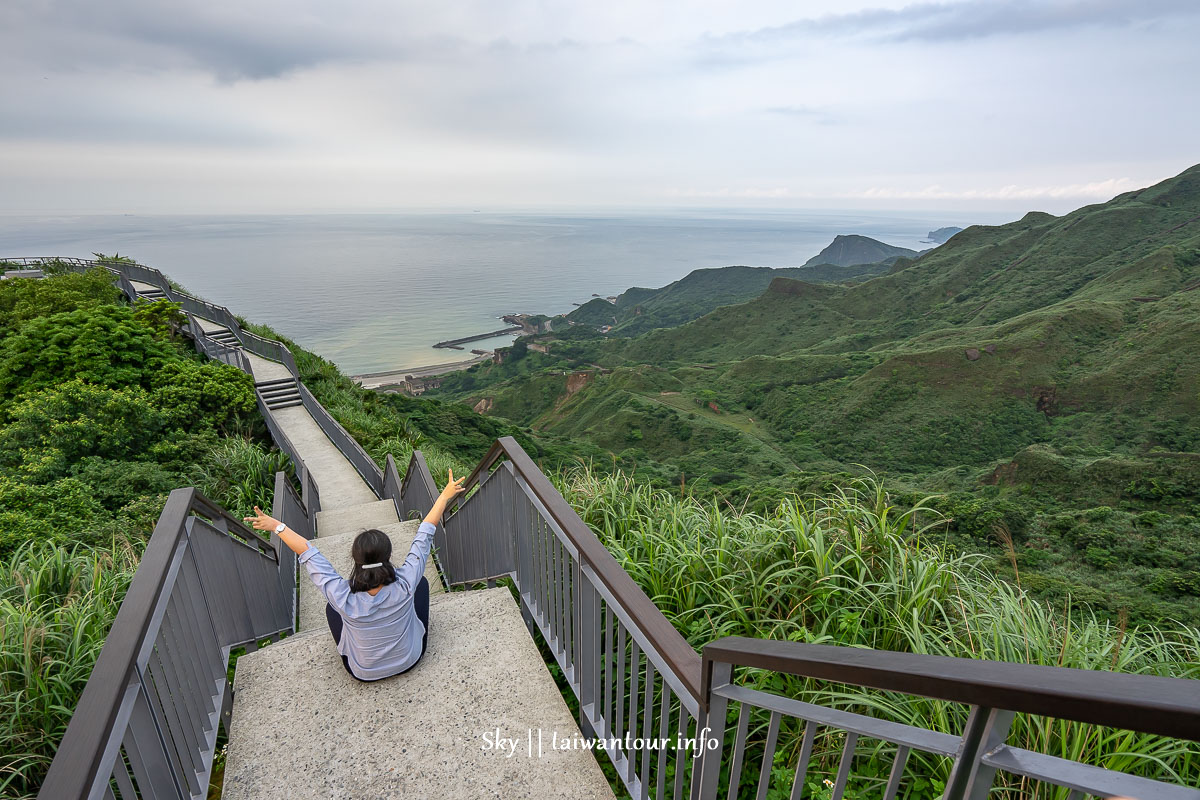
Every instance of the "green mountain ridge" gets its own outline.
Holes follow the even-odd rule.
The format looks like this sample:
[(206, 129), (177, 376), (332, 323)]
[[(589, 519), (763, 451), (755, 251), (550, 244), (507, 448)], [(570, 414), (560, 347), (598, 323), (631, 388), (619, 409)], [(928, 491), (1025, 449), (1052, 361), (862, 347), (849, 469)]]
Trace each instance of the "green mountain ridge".
[(888, 272), (896, 261), (892, 259), (875, 263), (861, 263), (846, 267), (824, 263), (811, 266), (784, 268), (732, 266), (694, 270), (686, 276), (659, 289), (636, 287), (627, 290), (618, 296), (615, 303), (602, 298), (595, 298), (554, 322), (555, 329), (560, 331), (564, 325), (611, 326), (611, 333), (622, 336), (634, 336), (656, 328), (671, 327), (693, 320), (721, 306), (748, 301), (760, 295), (772, 281), (781, 277), (818, 283), (836, 283), (861, 280)]
[[(830, 284), (774, 273), (758, 297), (720, 306), (691, 321), (629, 337), (537, 337), (548, 350), (507, 364), (485, 365), (444, 384), (445, 393), (522, 424), (600, 446), (655, 480), (748, 499), (808, 486), (814, 476), (871, 470), (898, 477), (917, 489), (949, 491), (947, 504), (991, 509), (991, 517), (956, 512), (958, 529), (991, 547), (995, 524), (1007, 525), (1032, 562), (1044, 558), (1050, 595), (1067, 585), (1119, 583), (1131, 598), (1163, 576), (1136, 572), (1154, 567), (1161, 555), (1175, 570), (1168, 589), (1127, 601), (1153, 616), (1200, 613), (1200, 427), (1195, 422), (1200, 396), (1200, 166), (1169, 180), (1059, 217), (1034, 211), (1005, 226), (971, 226), (918, 259), (900, 259), (886, 272), (854, 284)], [(1147, 540), (1140, 515), (1166, 513), (1174, 522)], [(1100, 527), (1088, 522), (1087, 509), (1104, 506), (1118, 515)]]

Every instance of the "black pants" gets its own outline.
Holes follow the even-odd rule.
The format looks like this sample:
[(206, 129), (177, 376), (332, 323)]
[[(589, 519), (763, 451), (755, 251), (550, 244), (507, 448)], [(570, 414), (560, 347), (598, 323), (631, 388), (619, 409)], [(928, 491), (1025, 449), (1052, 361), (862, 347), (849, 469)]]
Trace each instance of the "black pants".
[[(414, 592), (414, 609), (418, 618), (423, 624), (425, 631), (422, 642), (421, 654), (418, 658), (418, 662), (425, 652), (427, 647), (429, 622), (429, 601), (430, 587), (427, 579), (423, 575)], [(341, 615), (327, 602), (326, 609), (327, 620), (335, 643), (339, 645), (343, 626)], [(347, 656), (342, 655), (341, 659), (348, 674), (362, 682), (371, 682), (354, 675), (350, 668)], [(412, 668), (417, 662), (408, 668)]]

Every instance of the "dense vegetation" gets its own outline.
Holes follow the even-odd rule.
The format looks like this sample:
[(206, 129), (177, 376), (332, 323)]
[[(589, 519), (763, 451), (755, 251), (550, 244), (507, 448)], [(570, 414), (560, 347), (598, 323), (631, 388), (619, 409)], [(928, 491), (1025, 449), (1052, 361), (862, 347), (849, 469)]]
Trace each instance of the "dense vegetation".
[(288, 465), (282, 454), (269, 452), (249, 377), (234, 368), (202, 360), (177, 334), (178, 310), (167, 303), (125, 305), (108, 271), (96, 269), (83, 274), (64, 273), (39, 281), (20, 279), (0, 282), (0, 797), (21, 797), (33, 794), (47, 768), (170, 489), (194, 484), (237, 513), (270, 501), (275, 471)]
[[(686, 324), (625, 329), (619, 300), (616, 330), (603, 336), (583, 312), (599, 300), (578, 309), (576, 325), (521, 341), (503, 364), (484, 364), (445, 380), (440, 393), (523, 425), (601, 447), (645, 481), (766, 511), (791, 492), (834, 487), (862, 475), (876, 474), (913, 499), (937, 493), (934, 504), (950, 518), (940, 535), (959, 552), (988, 552), (992, 570), (1015, 579), (1014, 565), (1037, 596), (1058, 603), (1070, 593), (1115, 620), (1124, 613), (1133, 621), (1200, 622), (1200, 358), (1200, 166), (1161, 184), (1059, 217), (1034, 212), (1009, 225), (971, 227), (916, 259), (899, 259), (884, 274), (856, 283), (821, 283), (739, 268), (700, 271), (660, 291), (664, 296), (744, 280), (757, 294), (747, 302), (709, 300), (711, 310)], [(637, 289), (624, 306), (637, 308), (652, 319), (654, 291)]]
[[(550, 470), (558, 488), (623, 566), (695, 647), (729, 634), (934, 654), (1200, 679), (1200, 630), (1193, 626), (1140, 624), (1125, 617), (1112, 621), (1067, 596), (1054, 604), (1037, 599), (1024, 589), (1024, 571), (1011, 582), (997, 579), (982, 556), (959, 552), (946, 544), (946, 518), (923, 498), (890, 495), (877, 480), (848, 478), (839, 486), (813, 481), (815, 492), (783, 496), (756, 512), (700, 500), (686, 492), (661, 490), (592, 456), (590, 463), (571, 463), (570, 444), (531, 434), (447, 403), (362, 391), (328, 363), (294, 347), (301, 370), (319, 398), (380, 460), (391, 451), (402, 468), (414, 441), (424, 450), (439, 481), (446, 468), (469, 469), (495, 435), (512, 434)], [(1186, 743), (1022, 716), (1010, 741), (1018, 746), (1186, 784), (1200, 780), (1200, 750)], [(767, 673), (750, 675), (751, 684), (811, 701), (947, 731), (962, 729), (966, 710), (945, 703), (789, 679)], [(866, 742), (859, 749), (850, 795), (877, 795), (887, 778), (893, 749)], [(914, 756), (905, 797), (939, 797), (950, 765), (945, 759)], [(835, 731), (820, 736), (808, 782), (809, 796), (825, 797), (823, 780), (834, 777), (843, 741)], [(802, 731), (790, 720), (783, 725), (770, 796), (787, 796)], [(766, 717), (754, 720), (748, 762), (762, 751)], [(1054, 797), (1043, 787), (1008, 785), (1011, 797)], [(988, 511), (961, 509), (963, 517)]]
[(613, 335), (632, 336), (659, 328), (676, 326), (695, 319), (721, 306), (747, 301), (761, 294), (776, 277), (783, 277), (812, 282), (848, 282), (886, 273), (896, 260), (842, 266), (823, 263), (794, 268), (771, 268), (740, 266), (695, 270), (683, 278), (659, 289), (631, 288), (619, 295), (613, 303), (603, 298), (595, 298), (564, 316), (549, 318), (556, 339), (597, 339), (597, 327), (611, 326)]
[[(766, 428), (749, 458), (772, 464), (788, 477), (754, 493), (753, 509), (738, 511), (699, 499), (705, 486), (734, 490), (743, 476), (694, 478), (668, 473), (695, 448), (735, 452), (723, 411), (701, 408), (708, 388), (655, 396), (685, 413), (662, 418), (666, 430), (681, 417), (693, 430), (652, 458), (631, 438), (618, 453), (597, 437), (570, 440), (474, 413), (464, 404), (367, 392), (353, 385), (331, 363), (291, 345), (303, 377), (318, 398), (380, 463), (391, 453), (403, 471), (414, 445), (423, 448), (436, 474), (471, 468), (497, 435), (512, 435), (549, 470), (570, 502), (693, 645), (730, 633), (947, 654), (1196, 677), (1198, 638), (1195, 628), (1101, 619), (1066, 602), (1048, 605), (985, 571), (985, 560), (948, 548), (947, 536), (970, 537), (970, 531), (1012, 530), (1014, 560), (1039, 535), (1037, 525), (1017, 526), (1023, 510), (1004, 495), (980, 496), (955, 469), (947, 472), (966, 489), (943, 497), (962, 528), (952, 532), (919, 495), (888, 497), (878, 485), (841, 473), (797, 470)], [(202, 361), (177, 334), (178, 319), (168, 303), (124, 305), (104, 272), (0, 283), (0, 631), (0, 712), (0, 796), (23, 797), (35, 792), (134, 570), (138, 556), (169, 488), (194, 483), (236, 513), (270, 501), (271, 477), (287, 460), (268, 447), (248, 378), (234, 369)], [(1148, 737), (1086, 734), (1075, 727), (1025, 719), (1017, 731), (1025, 746), (1194, 783), (1200, 776), (1200, 758), (1193, 748)], [(1185, 554), (1194, 541), (1182, 514), (1122, 509), (1116, 504), (1053, 516), (1056, 534), (1127, 561), (1136, 547), (1118, 534), (1128, 524), (1154, 531), (1155, 546)], [(1177, 472), (1147, 473), (1116, 458), (1104, 463), (1032, 447), (1018, 468), (1081, 484), (1078, 491), (1100, 504), (1121, 481), (1138, 479), (1157, 504)], [(764, 688), (952, 729), (959, 712), (938, 704), (782, 682), (778, 677), (756, 676)], [(644, 383), (682, 381), (678, 365), (642, 365), (588, 378), (639, 397)], [(560, 357), (530, 353), (497, 367), (527, 386), (563, 379), (544, 367)], [(858, 771), (857, 790), (876, 789), (887, 753), (873, 751)], [(924, 761), (912, 797), (934, 796), (946, 765)], [(852, 369), (870, 354), (831, 354), (821, 369)], [(785, 727), (779, 767), (794, 756), (796, 731)], [(839, 743), (826, 737), (817, 757), (827, 771)], [(1024, 586), (1046, 578), (1014, 562)], [(655, 477), (672, 485), (670, 492), (650, 486)], [(620, 432), (622, 408), (608, 422)]]
[[(898, 651), (1200, 679), (1200, 628), (1137, 628), (1036, 601), (1018, 586), (994, 578), (976, 556), (948, 553), (935, 534), (940, 516), (920, 504), (903, 511), (876, 481), (865, 480), (821, 496), (787, 498), (763, 514), (740, 512), (641, 484), (624, 475), (602, 477), (584, 469), (570, 469), (556, 478), (559, 488), (623, 566), (695, 647), (727, 634)], [(1200, 784), (1200, 749), (1198, 745), (1021, 715), (1008, 742), (1016, 746), (1192, 785)], [(904, 695), (879, 693), (764, 673), (751, 674), (749, 684), (768, 691), (943, 731), (962, 731), (967, 713), (963, 707)], [(848, 797), (881, 796), (895, 748), (865, 741), (860, 745)], [(946, 759), (914, 756), (903, 797), (941, 797), (949, 765)], [(773, 774), (773, 797), (787, 797), (803, 732), (797, 720), (784, 721)], [(844, 738), (828, 730), (820, 737), (806, 797), (823, 797), (822, 782), (835, 774)], [(755, 717), (748, 764), (760, 764), (767, 719)], [(1056, 797), (1044, 787), (1015, 784), (1009, 797)], [(747, 797), (754, 783), (742, 781)]]

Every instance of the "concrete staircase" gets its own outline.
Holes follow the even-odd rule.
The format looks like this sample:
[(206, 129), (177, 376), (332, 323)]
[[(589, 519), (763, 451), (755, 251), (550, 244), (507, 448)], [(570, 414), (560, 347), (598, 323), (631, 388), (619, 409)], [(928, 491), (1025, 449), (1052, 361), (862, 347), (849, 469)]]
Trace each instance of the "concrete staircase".
[[(424, 658), (408, 673), (378, 682), (360, 683), (346, 674), (326, 625), (324, 599), (301, 571), (299, 634), (238, 659), (223, 794), (225, 800), (360, 798), (609, 798), (615, 797), (591, 751), (580, 749), (552, 749), (550, 741), (578, 737), (579, 729), (526, 629), (512, 594), (506, 588), (446, 593), (430, 558), (426, 571), (431, 587), (429, 646)], [(342, 575), (349, 575), (351, 541), (362, 529), (379, 528), (392, 538), (395, 564), (408, 552), (419, 522), (399, 520), (390, 499), (318, 512), (316, 544)], [(498, 735), (517, 742), (514, 755), (485, 747), (485, 733), (492, 741)]]
[(297, 382), (294, 378), (284, 378), (255, 383), (255, 387), (261, 395), (268, 409), (274, 410), (302, 405), (302, 401)]

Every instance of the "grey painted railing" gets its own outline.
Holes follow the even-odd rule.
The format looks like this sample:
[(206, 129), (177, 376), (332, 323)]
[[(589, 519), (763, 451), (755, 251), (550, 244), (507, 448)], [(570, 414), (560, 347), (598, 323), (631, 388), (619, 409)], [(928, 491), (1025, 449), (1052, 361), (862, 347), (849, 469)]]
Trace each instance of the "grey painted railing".
[(39, 267), (58, 262), (77, 269), (87, 269), (101, 264), (96, 260), (71, 257), (60, 257), (56, 256), (44, 257), (29, 257), (8, 257), (0, 258), (0, 264), (6, 265), (11, 264), (26, 267)]
[[(225, 511), (191, 488), (171, 492), (39, 793), (43, 800), (110, 798), (203, 798), (206, 794), (219, 725), (227, 726), (231, 700), (227, 676), (230, 651), (238, 647), (254, 650), (260, 642), (295, 630), (295, 556), (278, 542), (266, 543)], [(276, 509), (291, 524), (302, 525), (286, 496)]]
[[(461, 586), (508, 576), (515, 584), (527, 624), (539, 631), (579, 702), (581, 728), (610, 742), (606, 751), (632, 798), (766, 798), (776, 783), (784, 720), (804, 731), (787, 749), (790, 797), (801, 798), (820, 733), (840, 736), (842, 754), (828, 793), (832, 800), (844, 799), (860, 741), (876, 740), (896, 747), (889, 776), (878, 795), (890, 800), (910, 786), (912, 750), (951, 760), (945, 800), (985, 800), (999, 774), (1011, 781), (1040, 782), (1070, 798), (1125, 796), (1148, 800), (1200, 800), (1198, 790), (1006, 745), (1015, 712), (1200, 741), (1200, 681), (917, 655), (731, 637), (707, 645), (702, 660), (611, 556), (514, 440), (497, 441), (464, 485), (473, 491), (445, 521), (445, 538), (437, 545), (448, 584)], [(750, 668), (960, 703), (967, 707), (964, 731), (938, 731), (809, 703), (740, 685), (734, 680), (736, 668)], [(415, 453), (400, 484), (402, 516), (425, 513), (438, 493), (422, 457)], [(683, 748), (625, 749), (626, 737), (688, 742)], [(752, 717), (766, 717), (766, 739), (750, 739)], [(736, 709), (736, 723), (728, 730), (729, 714)]]
[[(188, 330), (191, 334), (197, 351), (212, 359), (234, 367), (249, 374), (251, 370), (250, 363), (241, 348), (222, 343), (206, 335), (194, 314), (189, 311), (184, 311), (188, 322)], [(122, 286), (128, 284), (127, 280), (121, 275)], [(128, 289), (136, 294), (136, 290), (130, 285)]]
[(329, 413), (316, 399), (305, 385), (297, 379), (298, 390), (304, 406), (326, 435), (361, 476), (377, 497), (383, 498), (383, 472), (362, 447)]

